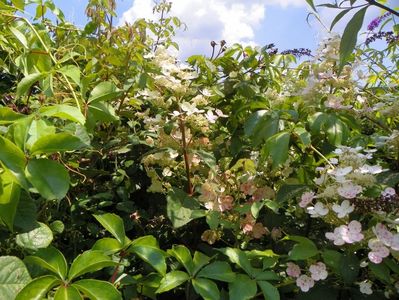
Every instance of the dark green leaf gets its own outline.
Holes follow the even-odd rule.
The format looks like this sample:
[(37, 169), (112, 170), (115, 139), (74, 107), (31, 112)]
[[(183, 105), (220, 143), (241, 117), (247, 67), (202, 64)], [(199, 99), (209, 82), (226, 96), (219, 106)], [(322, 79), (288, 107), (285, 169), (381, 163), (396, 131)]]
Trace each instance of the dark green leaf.
[(368, 266), (374, 276), (375, 276), (380, 280), (386, 284), (390, 284), (391, 282), (391, 280), (390, 269), (383, 263), (378, 264), (370, 263)]
[(248, 258), (245, 253), (239, 249), (235, 248), (224, 248), (218, 250), (221, 252), (229, 258), (231, 262), (235, 263), (236, 264), (240, 267), (248, 274), (252, 276), (254, 273), (254, 271)]
[(0, 294), (3, 300), (13, 300), (21, 289), (28, 283), (32, 280), (27, 269), (23, 262), (19, 258), (11, 256), (0, 256)]
[(192, 280), (192, 284), (195, 290), (202, 298), (202, 299), (209, 300), (220, 300), (220, 294), (219, 290), (217, 286), (213, 281), (206, 279), (201, 278), (197, 278)]
[(284, 132), (280, 132), (274, 135), (267, 140), (265, 145), (262, 149), (262, 156), (264, 160), (269, 156), (271, 157), (272, 161), (273, 168), (275, 168), (282, 164), (287, 160), (288, 156), (290, 137), (290, 133), (285, 131)]
[(215, 261), (201, 269), (197, 276), (198, 277), (206, 278), (211, 279), (228, 282), (232, 282), (234, 281), (236, 277), (234, 272), (232, 272), (230, 265), (226, 262), (219, 261)]
[(276, 195), (276, 201), (280, 203), (286, 202), (290, 200), (295, 200), (295, 198), (299, 196), (308, 189), (308, 186), (304, 185), (293, 185), (283, 184), (278, 191)]
[(33, 159), (28, 162), (25, 173), (28, 180), (37, 190), (42, 196), (48, 200), (53, 200), (55, 199), (60, 200), (64, 198), (69, 189), (70, 179), (68, 172), (62, 165), (55, 161), (50, 160), (46, 159)]
[(184, 267), (190, 275), (193, 275), (194, 266), (191, 254), (188, 248), (183, 245), (174, 245), (173, 248), (168, 250), (167, 253), (175, 257)]
[(289, 254), (290, 259), (295, 260), (304, 260), (312, 257), (318, 254), (319, 252), (315, 244), (310, 240), (304, 237), (298, 236), (288, 236), (283, 239), (285, 239), (290, 240), (298, 242), (292, 249), (288, 254)]
[(166, 274), (161, 281), (159, 288), (156, 291), (156, 293), (163, 293), (172, 289), (182, 284), (188, 280), (189, 280), (189, 276), (187, 273), (180, 271), (173, 271), (171, 272)]
[(103, 238), (101, 239), (96, 241), (92, 248), (92, 250), (99, 250), (103, 252), (104, 254), (109, 255), (113, 254), (119, 251), (123, 248), (123, 245), (117, 240), (113, 238)]
[(118, 215), (111, 213), (106, 213), (108, 214), (97, 215), (93, 215), (100, 224), (109, 232), (123, 245), (125, 245), (125, 230), (123, 221)]
[(257, 282), (262, 291), (265, 298), (265, 300), (280, 300), (280, 295), (278, 289), (267, 281), (259, 281)]
[(360, 264), (359, 260), (356, 255), (352, 254), (343, 254), (341, 258), (339, 263), (339, 267), (340, 273), (344, 282), (348, 284), (352, 284), (358, 277), (359, 271), (360, 269), (359, 264)]
[(114, 286), (110, 283), (106, 281), (102, 281), (93, 279), (84, 279), (73, 283), (71, 286), (76, 288), (82, 292), (88, 297), (92, 300), (122, 300), (122, 296)]
[(47, 75), (44, 73), (32, 73), (34, 74), (30, 74), (25, 77), (18, 83), (16, 92), (16, 96), (15, 96), (17, 99), (25, 95), (36, 82), (44, 78)]
[(202, 253), (198, 251), (195, 251), (193, 259), (194, 267), (193, 274), (195, 274), (204, 266), (209, 263), (210, 259), (209, 257)]
[(242, 274), (238, 274), (236, 275), (236, 279), (233, 283), (229, 283), (229, 299), (232, 300), (248, 300), (254, 298), (256, 294), (257, 290), (257, 288), (256, 281), (251, 279), (246, 275)]

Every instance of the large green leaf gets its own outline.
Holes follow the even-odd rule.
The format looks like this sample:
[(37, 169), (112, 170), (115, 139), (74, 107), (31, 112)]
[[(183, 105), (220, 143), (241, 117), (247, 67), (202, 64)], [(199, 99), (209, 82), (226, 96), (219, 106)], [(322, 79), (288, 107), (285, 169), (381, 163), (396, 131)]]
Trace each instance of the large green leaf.
[(236, 279), (233, 283), (229, 283), (229, 299), (232, 300), (247, 300), (251, 299), (256, 296), (257, 288), (256, 281), (251, 279), (249, 276), (242, 274), (238, 274), (236, 275)]
[(21, 247), (32, 250), (37, 250), (43, 248), (45, 248), (49, 246), (53, 239), (53, 234), (50, 228), (45, 224), (39, 222), (37, 227), (30, 231), (25, 233), (18, 234), (16, 237), (16, 243)]
[(61, 133), (58, 133), (45, 135), (40, 138), (32, 145), (31, 150), (32, 155), (43, 154), (49, 154), (57, 152), (71, 151), (76, 150), (83, 148), (87, 146), (77, 137), (65, 132)]
[(191, 275), (193, 275), (194, 266), (191, 254), (188, 248), (183, 245), (174, 245), (173, 248), (168, 250), (167, 253), (175, 257), (184, 267), (188, 272)]
[(92, 250), (99, 250), (103, 252), (104, 254), (109, 255), (113, 254), (120, 251), (123, 247), (123, 245), (117, 240), (113, 238), (103, 238), (98, 240), (97, 240), (93, 246), (92, 245)]
[(25, 144), (27, 149), (31, 149), (32, 145), (38, 140), (44, 136), (54, 134), (56, 133), (56, 127), (48, 124), (50, 123), (46, 120), (38, 119), (40, 120), (33, 120), (31, 124), (30, 125), (28, 133), (29, 136)]
[(88, 101), (89, 103), (93, 103), (103, 101), (107, 101), (112, 100), (120, 96), (122, 93), (116, 86), (114, 83), (110, 82), (101, 82), (94, 88), (90, 94)]
[(78, 290), (73, 286), (60, 286), (57, 290), (54, 296), (54, 300), (83, 300), (83, 299)]
[(288, 157), (290, 137), (290, 132), (284, 131), (276, 134), (269, 138), (264, 146), (262, 150), (262, 155), (265, 160), (269, 155), (272, 159), (272, 163), (273, 169), (282, 164), (286, 161)]
[(234, 272), (232, 272), (230, 265), (226, 262), (219, 261), (215, 261), (201, 269), (197, 276), (198, 277), (206, 278), (211, 279), (228, 282), (233, 282), (236, 278), (236, 276)]
[(254, 270), (245, 252), (241, 251), (240, 249), (234, 248), (224, 248), (218, 250), (221, 252), (229, 258), (231, 262), (235, 263), (236, 264), (243, 269), (246, 273), (250, 275), (254, 275)]
[(193, 274), (195, 274), (200, 270), (207, 264), (210, 262), (210, 257), (198, 251), (195, 251), (193, 258), (193, 262), (194, 266)]
[(81, 74), (80, 70), (77, 66), (73, 65), (65, 65), (56, 71), (70, 78), (78, 85), (80, 85), (80, 78)]
[(85, 294), (89, 298), (92, 300), (122, 300), (121, 294), (118, 291), (111, 283), (104, 281), (97, 280), (93, 279), (83, 279), (72, 284), (71, 286), (75, 287)]
[(220, 293), (218, 288), (216, 284), (212, 281), (207, 279), (201, 278), (197, 278), (192, 280), (192, 284), (195, 290), (203, 299), (208, 300), (219, 300), (220, 298)]
[(19, 258), (11, 256), (0, 256), (0, 294), (2, 299), (13, 300), (21, 289), (29, 282), (32, 280), (27, 269), (23, 262)]
[(85, 122), (85, 118), (78, 108), (71, 106), (63, 104), (59, 104), (59, 105), (48, 106), (46, 107), (42, 107), (39, 111), (42, 115), (52, 117), (57, 117), (59, 118), (68, 120), (79, 123), (83, 126)]
[(118, 215), (111, 213), (106, 213), (108, 214), (97, 215), (93, 215), (100, 224), (108, 231), (123, 245), (125, 245), (125, 230), (123, 221)]
[(194, 210), (201, 208), (198, 203), (194, 199), (189, 196), (183, 191), (179, 189), (173, 189), (168, 193), (167, 198), (167, 214), (172, 223), (175, 228), (181, 227), (188, 223), (196, 217), (193, 214)]
[(352, 18), (348, 23), (343, 33), (340, 45), (340, 69), (342, 69), (347, 62), (355, 47), (357, 42), (357, 36), (362, 26), (365, 14), (369, 6), (365, 6), (367, 7), (362, 8), (357, 12), (355, 14)]
[(0, 160), (5, 167), (9, 169), (12, 174), (17, 178), (19, 184), (26, 187), (26, 180), (24, 174), (24, 170), (26, 163), (26, 159), (24, 154), (20, 148), (19, 148), (13, 143), (9, 140), (1, 136), (0, 137)]
[(13, 177), (7, 172), (3, 172), (0, 176), (0, 186), (1, 184), (0, 193), (0, 220), (6, 224), (8, 228), (12, 231), (13, 230), (14, 220), (20, 198), (21, 190), (19, 185), (15, 182)]
[(280, 300), (280, 295), (278, 289), (267, 281), (257, 281), (258, 284), (261, 289), (266, 300)]
[(68, 275), (68, 279), (71, 280), (77, 277), (90, 272), (94, 272), (103, 269), (104, 267), (113, 266), (117, 265), (117, 263), (111, 260), (109, 256), (105, 255), (102, 251), (92, 250), (88, 250), (77, 256), (72, 263)]
[(131, 246), (128, 249), (128, 251), (132, 252), (139, 256), (143, 260), (149, 264), (163, 276), (166, 272), (166, 268), (167, 268), (165, 260), (165, 253), (159, 247), (156, 239), (152, 236), (143, 236), (133, 241)]
[(54, 273), (64, 280), (66, 277), (68, 268), (66, 260), (62, 253), (57, 249), (53, 247), (49, 247), (42, 249), (38, 250), (33, 256), (28, 256), (25, 258), (25, 262), (32, 263), (37, 265), (50, 271)]
[(17, 99), (26, 94), (33, 85), (38, 81), (44, 78), (47, 74), (45, 73), (32, 73), (34, 74), (30, 74), (25, 77), (18, 83), (16, 93), (16, 97)]
[(26, 117), (27, 116), (13, 111), (11, 108), (7, 107), (0, 107), (0, 124), (7, 124), (12, 123), (22, 118)]
[(187, 273), (180, 271), (176, 270), (178, 271), (170, 271), (172, 272), (166, 274), (162, 279), (159, 287), (156, 291), (156, 293), (162, 293), (170, 290), (182, 284), (188, 280), (189, 280), (189, 276)]
[(344, 282), (348, 284), (352, 284), (358, 277), (360, 269), (360, 264), (359, 260), (355, 254), (343, 254), (340, 259), (339, 263), (339, 267), (340, 275), (341, 275)]
[(37, 190), (42, 196), (48, 200), (53, 200), (55, 199), (60, 200), (64, 198), (69, 189), (70, 179), (68, 172), (62, 165), (55, 161), (47, 159), (33, 159), (28, 162), (25, 172), (26, 176), (29, 181)]
[(288, 254), (291, 260), (304, 260), (312, 257), (318, 254), (319, 252), (315, 244), (311, 240), (304, 237), (298, 236), (287, 236), (283, 239), (290, 240), (297, 242), (292, 249)]
[(26, 149), (25, 145), (28, 139), (29, 135), (30, 128), (33, 121), (33, 116), (30, 116), (19, 120), (15, 122), (10, 126), (9, 125), (7, 133), (5, 137), (7, 138), (23, 151)]
[(17, 295), (16, 300), (41, 300), (45, 297), (49, 290), (51, 290), (54, 286), (59, 285), (63, 282), (56, 277), (52, 275), (46, 275), (36, 278), (23, 288)]

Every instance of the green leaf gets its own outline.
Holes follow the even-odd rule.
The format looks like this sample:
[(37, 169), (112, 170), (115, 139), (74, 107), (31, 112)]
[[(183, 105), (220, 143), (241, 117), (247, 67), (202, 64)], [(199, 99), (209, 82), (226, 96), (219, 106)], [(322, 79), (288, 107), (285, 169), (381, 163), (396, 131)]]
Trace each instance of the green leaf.
[(13, 300), (21, 289), (29, 282), (32, 280), (27, 269), (23, 262), (19, 258), (11, 256), (0, 256), (0, 294), (2, 299)]
[(70, 151), (77, 150), (83, 148), (87, 146), (77, 137), (65, 132), (61, 133), (58, 133), (45, 135), (40, 138), (32, 145), (31, 150), (32, 155), (43, 154), (50, 154), (58, 152)]
[(204, 266), (210, 262), (210, 258), (206, 255), (198, 251), (195, 251), (193, 258), (194, 267), (193, 274), (195, 274)]
[[(25, 36), (21, 31), (16, 28), (12, 26), (9, 26), (8, 28), (12, 33), (25, 49), (27, 49), (29, 48), (27, 38)], [(20, 2), (22, 1), (17, 1)]]
[(390, 284), (392, 280), (391, 281), (390, 269), (383, 263), (377, 264), (371, 263), (370, 262), (368, 266), (374, 276), (375, 276), (380, 280), (386, 284)]
[(16, 243), (21, 247), (32, 250), (37, 250), (41, 248), (45, 248), (49, 246), (53, 239), (53, 234), (50, 228), (46, 224), (38, 222), (38, 225), (40, 226), (28, 232), (19, 234), (16, 237)]
[(291, 260), (304, 260), (312, 257), (318, 254), (319, 252), (315, 244), (310, 240), (304, 237), (298, 236), (286, 236), (284, 239), (290, 240), (298, 242), (292, 249), (288, 254)]
[(29, 136), (30, 127), (31, 127), (33, 119), (33, 115), (19, 120), (15, 122), (10, 126), (9, 125), (6, 137), (7, 138), (14, 142), (16, 146), (23, 150), (25, 150), (25, 145)]
[(341, 275), (344, 282), (348, 284), (352, 284), (358, 277), (360, 268), (360, 264), (359, 260), (356, 255), (352, 254), (343, 254), (340, 260), (339, 265), (340, 275)]
[(14, 122), (18, 120), (26, 117), (26, 115), (14, 112), (11, 108), (7, 107), (0, 107), (0, 125), (3, 124), (9, 124)]
[(197, 278), (192, 280), (192, 284), (195, 290), (203, 299), (208, 300), (219, 300), (220, 298), (220, 294), (219, 290), (217, 286), (213, 281), (206, 279), (201, 278)]
[(122, 300), (122, 296), (114, 286), (109, 282), (92, 279), (83, 279), (72, 284), (71, 286), (75, 287), (82, 292), (88, 297), (92, 300)]
[(345, 10), (344, 10), (337, 14), (333, 21), (332, 22), (330, 26), (330, 31), (332, 31), (332, 30), (339, 20), (341, 20), (350, 10), (351, 9), (347, 9)]
[(44, 116), (53, 117), (57, 117), (63, 119), (68, 120), (79, 123), (84, 126), (86, 120), (85, 119), (84, 115), (82, 114), (78, 108), (71, 106), (63, 104), (58, 104), (60, 105), (56, 105), (48, 106), (40, 108), (39, 112)]
[(44, 136), (51, 134), (55, 134), (56, 130), (55, 126), (48, 125), (49, 122), (45, 120), (33, 120), (30, 125), (28, 132), (29, 137), (28, 138), (25, 144), (27, 149), (31, 149), (32, 146), (36, 141)]
[(167, 253), (175, 257), (184, 267), (190, 275), (193, 275), (194, 266), (191, 254), (188, 248), (183, 245), (174, 245), (173, 248), (168, 250)]
[(233, 283), (229, 283), (229, 299), (232, 300), (248, 300), (254, 298), (256, 294), (257, 290), (257, 288), (256, 281), (251, 279), (246, 275), (242, 274), (238, 274), (236, 275), (236, 279)]
[(110, 82), (101, 82), (93, 89), (89, 97), (88, 102), (89, 103), (93, 103), (103, 101), (107, 101), (112, 100), (120, 96), (123, 93), (119, 90), (118, 90), (114, 83)]
[(236, 278), (236, 276), (234, 272), (232, 272), (230, 265), (226, 262), (219, 261), (215, 261), (201, 269), (197, 276), (198, 277), (206, 278), (211, 279), (227, 282), (233, 282)]
[(94, 123), (95, 121), (110, 122), (114, 122), (119, 120), (119, 117), (118, 117), (112, 104), (104, 102), (97, 102), (89, 105), (88, 116), (89, 123)]
[(278, 191), (276, 195), (276, 201), (280, 203), (283, 203), (288, 201), (294, 199), (306, 191), (309, 187), (306, 185), (299, 185), (283, 184)]
[(73, 286), (63, 286), (61, 285), (57, 290), (54, 296), (54, 300), (83, 300), (83, 299), (78, 290)]
[(56, 277), (52, 275), (47, 275), (36, 278), (23, 288), (18, 294), (15, 300), (42, 300), (53, 287), (61, 284), (63, 282)]
[(156, 293), (162, 293), (171, 290), (187, 281), (190, 278), (188, 274), (184, 272), (180, 271), (174, 271), (167, 273), (162, 279), (159, 287), (156, 291)]
[(183, 191), (175, 188), (169, 192), (167, 196), (167, 214), (172, 223), (175, 229), (183, 226), (189, 222), (194, 219), (193, 211), (200, 208), (199, 204), (192, 198)]
[(68, 279), (71, 280), (75, 278), (84, 274), (94, 272), (102, 269), (106, 267), (113, 266), (117, 265), (117, 263), (111, 260), (109, 256), (105, 255), (102, 251), (92, 250), (88, 250), (77, 256), (72, 263), (68, 275)]
[(13, 0), (11, 1), (14, 6), (20, 10), (23, 11), (25, 7), (25, 1), (23, 0)]
[(324, 250), (321, 254), (322, 257), (325, 264), (329, 267), (334, 270), (335, 273), (339, 274), (339, 265), (342, 255), (340, 252), (333, 250)]
[(103, 252), (104, 254), (109, 255), (113, 254), (120, 251), (123, 247), (123, 245), (117, 240), (113, 238), (103, 238), (101, 239), (96, 241), (92, 248), (92, 250), (99, 250)]
[(125, 230), (123, 221), (118, 215), (111, 213), (106, 213), (108, 214), (97, 215), (93, 215), (100, 224), (109, 232), (123, 245), (125, 245)]
[(68, 172), (62, 165), (55, 161), (50, 160), (46, 159), (33, 159), (28, 162), (25, 172), (26, 176), (29, 181), (45, 199), (49, 200), (53, 200), (55, 199), (60, 200), (64, 198), (69, 189), (70, 179)]
[(16, 228), (21, 232), (26, 232), (38, 227), (37, 218), (37, 211), (36, 206), (34, 201), (27, 192), (21, 191), (20, 199), (18, 205), (14, 221), (14, 227)]
[(317, 12), (316, 9), (316, 8), (314, 4), (313, 0), (306, 0), (306, 1), (311, 7), (315, 12)]
[(53, 247), (48, 247), (40, 250), (36, 252), (34, 256), (28, 256), (25, 258), (25, 262), (35, 264), (50, 271), (54, 273), (64, 280), (67, 274), (67, 269), (68, 269), (66, 260), (62, 253), (57, 249)]
[(340, 45), (340, 70), (342, 70), (344, 66), (347, 62), (350, 56), (355, 48), (357, 41), (357, 37), (358, 33), (362, 26), (365, 14), (369, 6), (366, 6), (358, 11), (352, 18), (348, 23), (343, 33)]
[(26, 181), (24, 174), (24, 170), (26, 163), (26, 159), (24, 154), (20, 148), (19, 148), (9, 140), (0, 136), (0, 160), (5, 167), (15, 176), (19, 184), (25, 187), (27, 186)]
[(20, 186), (16, 183), (11, 175), (7, 172), (3, 172), (0, 176), (0, 186), (1, 184), (0, 193), (0, 220), (5, 223), (11, 232), (13, 230), (14, 220), (16, 214), (21, 192)]
[(80, 78), (81, 74), (80, 70), (77, 66), (73, 65), (67, 65), (62, 67), (56, 71), (70, 78), (78, 85), (80, 85)]
[(166, 272), (166, 268), (167, 268), (165, 260), (165, 253), (159, 247), (156, 239), (152, 236), (144, 236), (134, 240), (131, 245), (127, 250), (134, 253), (137, 255), (143, 260), (149, 264), (163, 276)]
[(272, 159), (272, 163), (273, 169), (284, 163), (288, 159), (288, 155), (290, 138), (290, 132), (284, 131), (276, 134), (271, 137), (267, 140), (265, 145), (262, 149), (262, 153), (263, 159), (266, 159), (269, 155)]
[(309, 146), (311, 143), (311, 135), (305, 128), (301, 127), (295, 127), (294, 132), (297, 135), (304, 146)]
[(281, 278), (273, 271), (263, 271), (260, 269), (255, 269), (260, 271), (253, 277), (258, 281), (267, 281), (274, 280), (278, 280)]
[(254, 271), (248, 258), (245, 253), (239, 249), (235, 248), (224, 248), (218, 250), (228, 257), (230, 261), (236, 264), (240, 267), (248, 274), (252, 276), (254, 273)]
[(45, 73), (32, 73), (34, 74), (30, 74), (25, 77), (18, 83), (16, 93), (16, 99), (17, 99), (26, 94), (27, 94), (31, 87), (38, 81), (44, 78), (47, 74)]
[(278, 289), (267, 281), (258, 281), (257, 283), (261, 289), (266, 300), (280, 300), (280, 295)]

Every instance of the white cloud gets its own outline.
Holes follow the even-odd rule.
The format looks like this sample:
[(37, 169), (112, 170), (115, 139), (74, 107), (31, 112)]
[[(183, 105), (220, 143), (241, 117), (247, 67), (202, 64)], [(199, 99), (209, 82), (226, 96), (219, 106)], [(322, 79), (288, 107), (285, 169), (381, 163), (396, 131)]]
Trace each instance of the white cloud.
[[(237, 42), (254, 45), (255, 43), (255, 31), (261, 24), (265, 17), (266, 9), (267, 5), (277, 5), (285, 8), (291, 6), (307, 6), (306, 1), (302, 0), (210, 0), (206, 1), (200, 0), (171, 0), (173, 1), (171, 14), (180, 18), (187, 26), (188, 30), (177, 34), (176, 39), (180, 46), (182, 58), (194, 53), (210, 53), (211, 49), (209, 43), (213, 40), (217, 42), (223, 39), (230, 45)], [(134, 0), (131, 8), (123, 13), (120, 23), (131, 22), (139, 18), (146, 18), (153, 19), (154, 15), (152, 14), (153, 0)]]

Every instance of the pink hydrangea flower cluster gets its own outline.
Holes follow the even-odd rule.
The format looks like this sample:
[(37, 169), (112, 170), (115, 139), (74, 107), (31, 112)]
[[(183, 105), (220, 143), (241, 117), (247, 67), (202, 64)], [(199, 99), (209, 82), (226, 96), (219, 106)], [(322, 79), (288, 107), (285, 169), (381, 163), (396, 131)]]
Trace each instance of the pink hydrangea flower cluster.
[(300, 288), (302, 292), (306, 292), (310, 290), (314, 285), (316, 281), (323, 280), (327, 278), (328, 274), (325, 263), (319, 262), (315, 263), (317, 264), (312, 264), (309, 268), (310, 276), (305, 274), (301, 274), (300, 267), (296, 264), (288, 261), (286, 271), (287, 275), (291, 277), (296, 278), (296, 285)]
[(399, 233), (394, 234), (388, 230), (386, 226), (378, 222), (374, 228), (373, 226), (373, 231), (377, 238), (369, 240), (368, 245), (371, 251), (368, 254), (370, 261), (376, 264), (382, 263), (383, 258), (388, 257), (390, 253), (390, 249), (397, 251), (399, 251)]
[(334, 245), (341, 246), (339, 245), (344, 245), (346, 243), (351, 244), (363, 240), (364, 236), (361, 232), (362, 228), (361, 223), (355, 220), (353, 220), (347, 225), (342, 225), (336, 228), (335, 228), (334, 232), (328, 232), (325, 234), (326, 238), (333, 241)]

